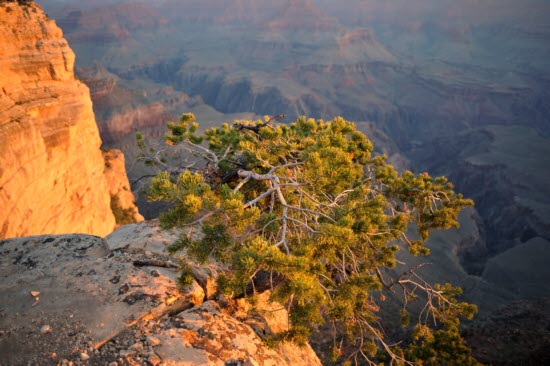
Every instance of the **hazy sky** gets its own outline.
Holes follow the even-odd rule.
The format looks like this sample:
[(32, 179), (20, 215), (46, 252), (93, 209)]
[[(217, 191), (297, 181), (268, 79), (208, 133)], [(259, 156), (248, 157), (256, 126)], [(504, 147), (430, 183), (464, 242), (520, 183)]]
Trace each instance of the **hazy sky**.
[(239, 4), (233, 8), (241, 10), (247, 8), (278, 7), (290, 1), (308, 3), (314, 3), (329, 15), (337, 17), (342, 23), (361, 24), (368, 24), (374, 22), (407, 22), (425, 20), (449, 20), (476, 24), (481, 23), (500, 23), (507, 22), (538, 26), (550, 26), (550, 0), (148, 0), (96, 0), (92, 2), (88, 0), (38, 0), (37, 2), (44, 5), (46, 10), (55, 13), (63, 6), (81, 8), (89, 8), (104, 4), (139, 2), (154, 6), (158, 6), (168, 3), (174, 3), (179, 8), (192, 7), (195, 11), (199, 9), (205, 12), (227, 11), (228, 4)]
[(540, 24), (550, 24), (550, 0), (347, 0), (343, 1), (327, 0), (312, 0), (318, 5), (335, 13), (347, 14), (352, 18), (356, 10), (360, 9), (360, 13), (355, 13), (355, 18), (361, 16), (373, 21), (381, 18), (390, 19), (439, 18), (464, 18), (463, 20), (490, 22), (500, 22), (512, 19), (536, 22)]

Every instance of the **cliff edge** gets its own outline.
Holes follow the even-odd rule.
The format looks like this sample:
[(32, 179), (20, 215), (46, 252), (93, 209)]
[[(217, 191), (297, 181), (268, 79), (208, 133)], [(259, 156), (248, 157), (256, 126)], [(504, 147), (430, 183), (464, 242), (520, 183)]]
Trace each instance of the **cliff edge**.
[(105, 162), (100, 149), (101, 142), (93, 113), (89, 90), (84, 84), (75, 79), (73, 69), (75, 56), (57, 25), (45, 15), (40, 7), (33, 3), (23, 5), (13, 2), (0, 2), (0, 142), (0, 238), (41, 234), (72, 233), (76, 232), (104, 236), (112, 232), (116, 224), (111, 205), (110, 185), (105, 174)]
[(214, 285), (219, 265), (212, 263), (200, 265), (189, 261), (194, 278), (189, 286), (181, 286), (177, 280), (179, 273), (176, 264), (181, 258), (171, 256), (166, 249), (176, 236), (177, 232), (161, 231), (156, 221), (145, 221), (138, 224), (126, 225), (104, 239), (87, 235), (53, 235), (18, 238), (0, 241), (0, 267), (2, 271), (0, 285), (0, 365), (103, 365), (260, 366), (322, 365), (309, 344), (302, 347), (289, 343), (281, 343), (270, 349), (264, 342), (272, 333), (288, 329), (288, 314), (282, 305), (268, 301), (269, 293), (261, 294), (253, 311), (247, 312), (249, 305), (243, 300), (229, 300), (218, 294)]

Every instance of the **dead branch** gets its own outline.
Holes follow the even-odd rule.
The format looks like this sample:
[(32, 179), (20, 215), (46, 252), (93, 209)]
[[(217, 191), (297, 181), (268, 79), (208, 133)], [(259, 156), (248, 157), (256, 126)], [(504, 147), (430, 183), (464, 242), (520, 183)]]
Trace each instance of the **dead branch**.
[(150, 266), (168, 268), (179, 268), (179, 266), (173, 263), (165, 261), (157, 260), (137, 260), (133, 262), (133, 265), (137, 267)]

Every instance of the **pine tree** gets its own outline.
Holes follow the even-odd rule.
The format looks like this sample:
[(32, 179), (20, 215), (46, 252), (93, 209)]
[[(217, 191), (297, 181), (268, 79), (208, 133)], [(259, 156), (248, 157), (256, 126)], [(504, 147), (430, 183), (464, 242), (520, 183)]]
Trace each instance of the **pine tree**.
[[(260, 289), (259, 277), (271, 291), (271, 299), (285, 305), (289, 311), (290, 329), (273, 337), (272, 341), (291, 341), (303, 344), (317, 327), (327, 322), (332, 330), (333, 344), (332, 357), (334, 361), (363, 362), (374, 365), (378, 362), (440, 364), (450, 364), (453, 357), (460, 354), (460, 364), (476, 364), (458, 332), (459, 316), (471, 318), (476, 311), (476, 306), (456, 301), (460, 290), (448, 285), (433, 285), (424, 280), (414, 268), (399, 274), (384, 269), (396, 266), (396, 252), (404, 248), (414, 255), (430, 255), (425, 245), (431, 230), (458, 227), (457, 214), (473, 202), (455, 193), (452, 184), (443, 177), (433, 178), (426, 173), (398, 172), (381, 156), (374, 156), (372, 143), (349, 122), (339, 117), (329, 122), (302, 118), (288, 125), (275, 123), (277, 117), (260, 121), (241, 121), (206, 130), (203, 136), (197, 135), (198, 125), (193, 114), (184, 114), (178, 123), (168, 122), (169, 134), (164, 137), (168, 145), (178, 145), (197, 160), (193, 166), (187, 162), (175, 170), (167, 170), (166, 161), (158, 151), (148, 150), (142, 137), (138, 135), (138, 144), (148, 153), (141, 156), (149, 163), (158, 164), (164, 168), (150, 183), (149, 200), (173, 202), (172, 208), (158, 217), (162, 226), (185, 228), (182, 235), (171, 247), (172, 251), (186, 250), (189, 257), (202, 263), (214, 259), (227, 265), (228, 270), (218, 277), (218, 286), (226, 295), (253, 297)], [(411, 330), (409, 339), (399, 345), (391, 345), (380, 324), (380, 315), (386, 296), (400, 297), (403, 305), (400, 315), (404, 327)], [(421, 301), (421, 313), (411, 317), (408, 306)], [(189, 279), (189, 270), (184, 268), (183, 277)]]

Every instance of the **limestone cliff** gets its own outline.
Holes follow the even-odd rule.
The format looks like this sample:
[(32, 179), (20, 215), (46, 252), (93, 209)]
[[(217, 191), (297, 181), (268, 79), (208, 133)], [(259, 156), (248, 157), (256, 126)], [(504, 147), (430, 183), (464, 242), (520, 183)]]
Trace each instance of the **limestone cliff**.
[(105, 164), (100, 148), (101, 142), (95, 121), (89, 91), (84, 84), (75, 79), (73, 69), (75, 56), (54, 21), (49, 19), (37, 4), (22, 5), (12, 2), (0, 2), (0, 223), (0, 238), (49, 233), (69, 233), (78, 232), (104, 236), (115, 228), (115, 218), (111, 209), (111, 197), (104, 173)]

